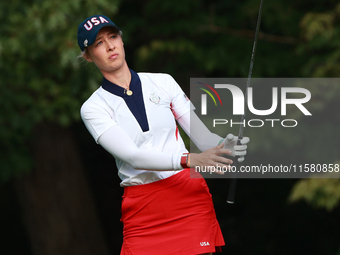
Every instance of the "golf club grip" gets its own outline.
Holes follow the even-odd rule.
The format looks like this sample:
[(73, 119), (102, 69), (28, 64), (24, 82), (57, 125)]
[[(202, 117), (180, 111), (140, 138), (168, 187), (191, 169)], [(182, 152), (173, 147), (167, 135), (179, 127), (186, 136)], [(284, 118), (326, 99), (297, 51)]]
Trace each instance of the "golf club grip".
[(236, 188), (237, 178), (232, 178), (230, 181), (229, 193), (228, 194), (227, 203), (233, 204), (235, 200), (235, 194)]

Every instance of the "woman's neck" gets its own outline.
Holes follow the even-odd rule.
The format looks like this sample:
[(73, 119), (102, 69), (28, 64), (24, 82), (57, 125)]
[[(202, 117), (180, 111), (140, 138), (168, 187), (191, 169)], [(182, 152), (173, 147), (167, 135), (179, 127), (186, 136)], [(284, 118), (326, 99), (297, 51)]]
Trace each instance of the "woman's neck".
[(126, 61), (124, 65), (124, 66), (118, 70), (113, 71), (115, 72), (107, 73), (103, 73), (103, 76), (109, 81), (115, 84), (124, 88), (128, 88), (130, 84), (131, 80), (131, 73), (129, 68), (128, 67)]

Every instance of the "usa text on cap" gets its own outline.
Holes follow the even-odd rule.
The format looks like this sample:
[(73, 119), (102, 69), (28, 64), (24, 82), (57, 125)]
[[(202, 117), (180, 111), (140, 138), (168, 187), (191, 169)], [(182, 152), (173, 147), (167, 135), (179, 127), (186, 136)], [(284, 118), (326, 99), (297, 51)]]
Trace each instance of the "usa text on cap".
[(81, 50), (83, 51), (85, 47), (92, 45), (95, 41), (98, 33), (101, 28), (109, 26), (113, 27), (120, 31), (122, 30), (114, 24), (107, 16), (101, 15), (95, 15), (85, 19), (78, 27), (77, 40), (78, 38), (78, 44)]

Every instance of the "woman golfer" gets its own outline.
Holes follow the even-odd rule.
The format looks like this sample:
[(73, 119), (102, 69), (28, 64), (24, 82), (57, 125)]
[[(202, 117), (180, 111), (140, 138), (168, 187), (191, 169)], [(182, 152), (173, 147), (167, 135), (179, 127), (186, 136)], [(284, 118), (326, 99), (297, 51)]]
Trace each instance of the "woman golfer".
[[(126, 63), (121, 30), (105, 15), (97, 15), (85, 19), (78, 27), (78, 43), (86, 60), (94, 63), (103, 75), (103, 80), (101, 85), (82, 106), (81, 115), (86, 127), (97, 142), (115, 157), (118, 172), (124, 192), (122, 204), (123, 240), (121, 255), (186, 255), (209, 254), (221, 251), (224, 241), (215, 213), (209, 190), (203, 178), (190, 178), (190, 168), (197, 166), (220, 166), (231, 165), (233, 161), (220, 155), (227, 154), (242, 156), (246, 154), (246, 144), (250, 139), (244, 138), (241, 146), (235, 146), (237, 138), (230, 135), (225, 140), (209, 131), (190, 108), (190, 102), (174, 79), (168, 74), (137, 73), (130, 69)], [(189, 154), (177, 129), (176, 120), (202, 152), (198, 154)], [(190, 124), (196, 127), (190, 129)]]

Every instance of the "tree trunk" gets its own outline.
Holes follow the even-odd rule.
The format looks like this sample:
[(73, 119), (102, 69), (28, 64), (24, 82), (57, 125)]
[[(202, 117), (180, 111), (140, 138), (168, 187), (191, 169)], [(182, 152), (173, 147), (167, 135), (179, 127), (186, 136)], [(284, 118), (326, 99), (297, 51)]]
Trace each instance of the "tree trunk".
[(97, 214), (94, 201), (78, 151), (75, 144), (71, 130), (62, 128), (56, 125), (43, 123), (39, 125), (35, 132), (32, 146), (35, 165), (33, 171), (28, 175), (20, 178), (16, 181), (15, 186), (22, 209), (22, 217), (30, 239), (33, 254), (38, 255), (92, 255), (96, 254), (105, 255), (109, 254), (105, 238)]

